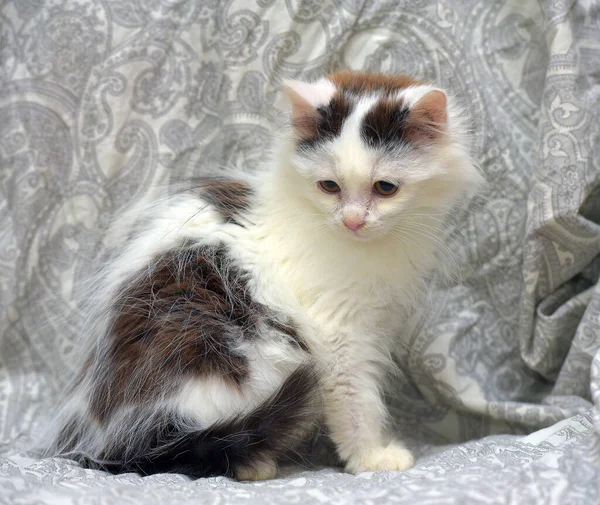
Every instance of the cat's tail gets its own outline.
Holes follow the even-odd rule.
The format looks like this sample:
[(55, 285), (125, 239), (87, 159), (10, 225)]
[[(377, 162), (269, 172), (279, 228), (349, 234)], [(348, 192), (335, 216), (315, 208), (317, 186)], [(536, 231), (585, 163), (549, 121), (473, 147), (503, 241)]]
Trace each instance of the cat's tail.
[(160, 473), (181, 473), (194, 478), (221, 475), (235, 477), (242, 480), (275, 477), (275, 460), (284, 455), (299, 444), (310, 432), (320, 417), (321, 395), (318, 376), (313, 365), (306, 364), (296, 369), (275, 393), (252, 412), (210, 426), (194, 432), (190, 422), (172, 415), (154, 425), (150, 433), (145, 434), (137, 449), (129, 447), (126, 455), (108, 451), (101, 460), (80, 459), (84, 466), (105, 470), (114, 473), (134, 472), (144, 475)]

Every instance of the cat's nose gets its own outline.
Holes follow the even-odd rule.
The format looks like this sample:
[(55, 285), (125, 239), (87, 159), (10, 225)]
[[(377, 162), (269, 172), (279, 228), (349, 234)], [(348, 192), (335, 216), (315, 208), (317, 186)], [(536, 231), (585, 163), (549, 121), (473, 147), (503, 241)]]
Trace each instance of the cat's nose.
[(352, 231), (355, 232), (364, 226), (365, 222), (363, 218), (357, 217), (346, 217), (343, 221), (345, 226)]

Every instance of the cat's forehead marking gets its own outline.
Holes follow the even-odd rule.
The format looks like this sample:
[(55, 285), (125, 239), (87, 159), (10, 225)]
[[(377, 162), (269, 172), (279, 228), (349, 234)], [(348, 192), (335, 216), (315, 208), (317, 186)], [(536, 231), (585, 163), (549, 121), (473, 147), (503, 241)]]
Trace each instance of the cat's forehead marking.
[(354, 106), (354, 101), (347, 96), (339, 92), (334, 94), (329, 103), (317, 108), (317, 116), (306, 123), (306, 131), (307, 133), (300, 143), (300, 147), (310, 147), (322, 141), (332, 140), (340, 135), (345, 121), (352, 113)]
[(330, 148), (341, 165), (346, 176), (352, 178), (353, 175), (364, 174), (366, 170), (373, 166), (374, 161), (372, 153), (364, 148), (364, 143), (361, 139), (361, 126), (365, 116), (372, 108), (379, 98), (375, 96), (364, 96), (354, 100), (352, 112), (343, 125), (343, 130)]
[(407, 141), (407, 117), (409, 113), (408, 105), (401, 99), (394, 99), (382, 98), (376, 102), (374, 106), (364, 116), (361, 126), (360, 134), (365, 143), (371, 147), (383, 148), (388, 147), (392, 148), (403, 142)]
[(410, 86), (397, 95), (384, 96), (380, 97), (375, 104), (364, 116), (361, 128), (361, 137), (367, 145), (371, 147), (395, 150), (399, 145), (414, 145), (428, 143), (439, 137), (446, 120), (445, 105), (446, 107), (445, 95), (428, 85)]
[(351, 114), (355, 106), (354, 102), (347, 97), (340, 93), (336, 93), (332, 98), (328, 105), (320, 108), (319, 111), (322, 117), (322, 120), (319, 124), (319, 136), (324, 137), (334, 137), (340, 134), (344, 123)]
[[(413, 140), (415, 135), (407, 120), (410, 106), (430, 87), (421, 82), (405, 75), (388, 75), (359, 72), (342, 71), (327, 76), (324, 80), (334, 85), (335, 89), (328, 103), (318, 106), (316, 110), (317, 114), (308, 118), (304, 127), (305, 134), (300, 143), (303, 148), (315, 146), (324, 141), (331, 141), (340, 137), (343, 130), (354, 129), (358, 138), (371, 147), (382, 148), (395, 148), (401, 143)], [(361, 106), (368, 102), (368, 107)], [(318, 86), (323, 87), (320, 81)]]

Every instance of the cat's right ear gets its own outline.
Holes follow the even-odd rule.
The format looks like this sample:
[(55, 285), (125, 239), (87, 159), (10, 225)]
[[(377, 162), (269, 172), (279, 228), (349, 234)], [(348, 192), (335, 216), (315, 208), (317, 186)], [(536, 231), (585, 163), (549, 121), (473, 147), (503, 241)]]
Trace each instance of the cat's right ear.
[(292, 105), (292, 123), (300, 139), (314, 137), (319, 116), (318, 108), (328, 105), (336, 91), (335, 85), (325, 77), (318, 81), (310, 83), (294, 80), (284, 80), (283, 85), (283, 90)]

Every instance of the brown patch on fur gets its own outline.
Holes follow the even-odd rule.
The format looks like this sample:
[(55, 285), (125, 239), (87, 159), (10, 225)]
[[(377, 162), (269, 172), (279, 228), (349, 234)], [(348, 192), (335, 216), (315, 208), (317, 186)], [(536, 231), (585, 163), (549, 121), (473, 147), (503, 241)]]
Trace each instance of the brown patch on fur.
[(237, 222), (237, 219), (241, 213), (249, 208), (252, 191), (251, 187), (246, 183), (242, 181), (216, 177), (204, 177), (195, 179), (192, 183), (201, 196), (214, 206), (218, 212), (222, 215), (226, 222)]
[(224, 246), (196, 246), (164, 254), (123, 291), (114, 304), (112, 325), (106, 337), (108, 342), (100, 354), (86, 361), (81, 380), (89, 373), (93, 385), (90, 397), (90, 411), (99, 421), (104, 422), (122, 405), (140, 405), (154, 401), (169, 394), (184, 380), (194, 377), (220, 377), (233, 388), (240, 387), (248, 376), (248, 359), (238, 351), (239, 343), (257, 338), (260, 330), (266, 324), (278, 331), (282, 338), (307, 351), (307, 346), (291, 324), (279, 322), (271, 311), (253, 300), (249, 292), (244, 272), (231, 263)]
[(237, 388), (247, 377), (247, 359), (236, 351), (236, 342), (255, 337), (262, 308), (251, 299), (242, 273), (230, 264), (222, 247), (200, 247), (193, 249), (165, 254), (120, 296), (114, 307), (114, 319), (106, 352), (100, 357), (90, 402), (92, 412), (99, 420), (103, 420), (122, 404), (139, 404), (160, 397), (187, 377), (218, 376)]
[(327, 77), (342, 91), (357, 94), (361, 94), (378, 91), (390, 94), (407, 87), (422, 84), (421, 82), (405, 75), (390, 75), (361, 72), (355, 72), (346, 70), (331, 74)]

